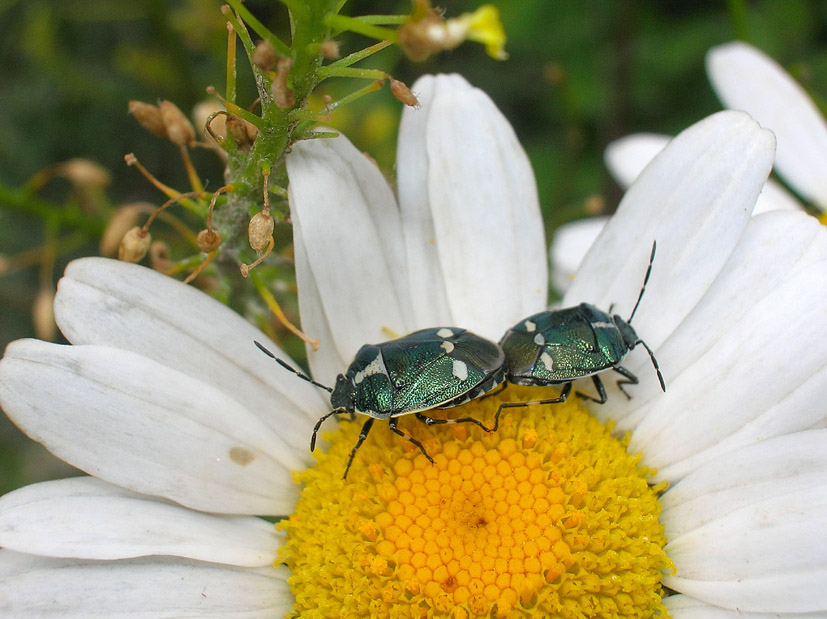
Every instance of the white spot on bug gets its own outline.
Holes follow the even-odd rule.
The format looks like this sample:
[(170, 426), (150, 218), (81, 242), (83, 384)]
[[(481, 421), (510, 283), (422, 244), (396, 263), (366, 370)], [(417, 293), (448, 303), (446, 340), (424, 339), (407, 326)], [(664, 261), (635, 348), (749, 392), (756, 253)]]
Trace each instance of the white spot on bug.
[(524, 320), (524, 324), (526, 331), (530, 333), (535, 331), (537, 326), (536, 323), (533, 322), (529, 320)]
[(549, 371), (553, 371), (554, 369), (553, 364), (553, 360), (547, 352), (543, 352), (540, 357), (540, 361), (544, 364)]
[(450, 329), (446, 328), (442, 328), (437, 331), (437, 336), (441, 337), (442, 338), (448, 338), (452, 337), (455, 333)]
[(458, 380), (463, 381), (467, 380), (468, 376), (468, 367), (464, 361), (454, 359), (453, 364), (452, 373)]
[(595, 322), (591, 324), (593, 328), (604, 329), (615, 329), (617, 328), (615, 324), (610, 322)]
[(364, 369), (357, 372), (354, 376), (354, 382), (358, 385), (367, 377), (378, 374), (386, 373), (383, 361), (380, 354), (377, 357), (367, 365), (366, 365)]
[(440, 346), (445, 352), (449, 354), (453, 351), (455, 347), (451, 342), (445, 341), (443, 342), (442, 342)]
[(544, 346), (546, 342), (544, 337), (542, 333), (537, 333), (534, 338), (533, 340), (536, 345), (540, 346)]

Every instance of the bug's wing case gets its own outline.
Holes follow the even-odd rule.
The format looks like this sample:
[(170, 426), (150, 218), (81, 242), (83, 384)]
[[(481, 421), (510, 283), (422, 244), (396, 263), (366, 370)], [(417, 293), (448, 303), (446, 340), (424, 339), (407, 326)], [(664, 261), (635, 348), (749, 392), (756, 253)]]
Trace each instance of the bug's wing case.
[[(449, 402), (467, 393), (501, 369), (504, 361), (504, 354), (498, 345), (463, 329), (451, 327), (426, 329), (381, 345), (387, 370), (394, 387), (393, 407), (397, 414), (401, 414), (430, 409)], [(444, 336), (449, 330), (452, 335)]]

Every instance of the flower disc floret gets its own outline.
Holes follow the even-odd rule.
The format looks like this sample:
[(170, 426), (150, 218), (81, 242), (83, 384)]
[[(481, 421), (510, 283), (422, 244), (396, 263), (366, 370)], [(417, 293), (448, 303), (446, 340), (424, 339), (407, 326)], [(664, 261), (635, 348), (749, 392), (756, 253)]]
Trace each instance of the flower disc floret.
[[(646, 483), (651, 471), (639, 465), (639, 456), (627, 454), (628, 436), (620, 441), (573, 399), (563, 404), (522, 408), (503, 414), (498, 432), (488, 434), (468, 424), (428, 428), (406, 416), (399, 425), (423, 443), (435, 462), (431, 464), (416, 448), (383, 428), (375, 428), (359, 452), (346, 481), (340, 477), (360, 424), (342, 421), (328, 453), (319, 456), (317, 466), (295, 476), (304, 487), (295, 515), (281, 525), (289, 534), (280, 558), (293, 572), (289, 582), (296, 598), (293, 617), (479, 617), (483, 616), (646, 617), (665, 613), (661, 603), (661, 572), (672, 565), (663, 550), (665, 539), (659, 519), (658, 493), (665, 488)], [(448, 412), (449, 416), (469, 414), (491, 423), (500, 395)], [(537, 397), (537, 390), (509, 386), (505, 393), (510, 401), (528, 400)]]

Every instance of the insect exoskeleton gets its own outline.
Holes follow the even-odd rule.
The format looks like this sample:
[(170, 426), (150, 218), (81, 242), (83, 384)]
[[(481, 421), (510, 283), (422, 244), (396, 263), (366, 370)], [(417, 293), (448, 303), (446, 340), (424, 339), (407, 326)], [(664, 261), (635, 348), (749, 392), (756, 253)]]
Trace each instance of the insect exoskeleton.
[(330, 400), (332, 410), (320, 418), (313, 430), (310, 448), (314, 450), (318, 431), (325, 419), (337, 414), (360, 414), (368, 417), (350, 454), (344, 475), (345, 479), (356, 453), (365, 440), (375, 420), (387, 420), (391, 431), (413, 443), (429, 460), (434, 462), (420, 442), (397, 427), (397, 417), (413, 413), (418, 420), (428, 425), (466, 423), (473, 423), (487, 432), (492, 431), (478, 420), (470, 417), (449, 420), (433, 418), (423, 413), (428, 410), (452, 408), (486, 394), (505, 382), (505, 354), (499, 345), (462, 328), (450, 327), (426, 328), (384, 343), (363, 345), (345, 372), (338, 375), (334, 388), (319, 383), (275, 356), (257, 341), (257, 346), (281, 365), (301, 378), (331, 393)]
[(636, 303), (629, 318), (624, 320), (621, 316), (604, 311), (588, 303), (566, 308), (539, 312), (522, 320), (509, 329), (500, 341), (507, 360), (506, 380), (514, 384), (534, 386), (562, 385), (560, 395), (555, 398), (525, 402), (502, 404), (502, 408), (564, 402), (572, 390), (572, 381), (590, 376), (598, 394), (597, 398), (580, 393), (578, 395), (601, 404), (607, 401), (607, 395), (599, 374), (612, 369), (623, 377), (617, 380), (618, 387), (629, 398), (623, 385), (640, 383), (638, 377), (620, 364), (625, 356), (638, 345), (643, 346), (649, 354), (662, 389), (666, 390), (664, 380), (657, 361), (650, 347), (640, 338), (631, 324), (649, 281), (657, 243), (653, 243), (648, 268)]

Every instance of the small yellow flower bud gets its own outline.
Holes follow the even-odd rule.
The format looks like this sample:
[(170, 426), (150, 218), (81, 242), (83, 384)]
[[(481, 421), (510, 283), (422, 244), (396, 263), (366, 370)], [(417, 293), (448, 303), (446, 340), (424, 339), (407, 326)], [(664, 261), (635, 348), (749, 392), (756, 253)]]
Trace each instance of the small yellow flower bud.
[(117, 254), (121, 241), (128, 230), (137, 224), (139, 216), (143, 212), (149, 212), (153, 211), (155, 207), (151, 204), (147, 203), (134, 203), (118, 207), (114, 214), (109, 220), (104, 230), (100, 244), (100, 253), (104, 256), (111, 257)]
[(199, 232), (196, 239), (196, 243), (199, 251), (203, 253), (208, 253), (219, 247), (222, 241), (221, 236), (212, 229), (204, 229)]
[(332, 39), (328, 39), (323, 42), (320, 47), (320, 51), (323, 57), (327, 59), (337, 59), (340, 55), (340, 51), (338, 42)]
[(145, 256), (149, 248), (151, 241), (151, 235), (140, 227), (136, 226), (127, 231), (122, 238), (118, 251), (118, 258), (122, 261), (137, 263)]
[(55, 294), (53, 288), (44, 286), (40, 288), (35, 298), (32, 310), (32, 315), (35, 334), (37, 338), (47, 341), (55, 341), (57, 333), (57, 327), (55, 322), (53, 306)]
[(162, 118), (161, 110), (157, 106), (139, 101), (129, 101), (128, 108), (129, 113), (133, 115), (140, 125), (157, 136), (165, 139), (168, 137), (166, 127)]
[(254, 64), (260, 69), (264, 71), (270, 70), (275, 64), (277, 60), (277, 56), (276, 51), (272, 44), (268, 41), (264, 40), (257, 44), (254, 49), (252, 59)]
[(397, 80), (388, 75), (391, 91), (395, 98), (404, 104), (411, 107), (417, 107), (419, 103), (415, 95), (410, 90), (404, 82)]
[(274, 230), (274, 220), (267, 211), (260, 211), (253, 216), (250, 221), (248, 227), (248, 237), (251, 248), (258, 253), (264, 252), (268, 246)]
[(159, 103), (159, 107), (164, 125), (166, 129), (168, 139), (174, 143), (180, 145), (188, 145), (195, 141), (195, 131), (191, 123), (179, 108), (173, 103), (169, 101), (163, 100)]

